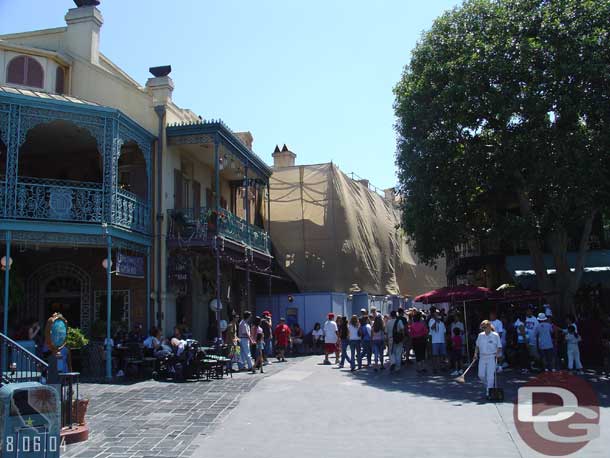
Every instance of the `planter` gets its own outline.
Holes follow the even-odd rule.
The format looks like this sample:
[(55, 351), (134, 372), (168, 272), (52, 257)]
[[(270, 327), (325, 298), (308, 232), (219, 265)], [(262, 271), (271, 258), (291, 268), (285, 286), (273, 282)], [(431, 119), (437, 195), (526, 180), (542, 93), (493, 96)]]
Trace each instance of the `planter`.
[(71, 371), (76, 372), (82, 372), (82, 353), (80, 348), (73, 348), (75, 349), (70, 349), (71, 367)]
[(79, 425), (85, 425), (86, 423), (85, 417), (89, 403), (89, 399), (80, 399), (72, 401), (72, 417), (73, 421)]

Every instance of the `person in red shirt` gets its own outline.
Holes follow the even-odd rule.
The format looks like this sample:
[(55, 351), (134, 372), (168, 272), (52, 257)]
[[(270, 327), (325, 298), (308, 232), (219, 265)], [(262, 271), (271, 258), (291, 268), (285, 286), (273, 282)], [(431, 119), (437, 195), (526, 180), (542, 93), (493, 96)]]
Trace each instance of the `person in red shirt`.
[(462, 362), (462, 341), (461, 330), (457, 327), (453, 329), (452, 343), (451, 360), (451, 365), (455, 370), (450, 375), (454, 376), (462, 374), (462, 368), (461, 370)]
[(277, 353), (276, 356), (278, 360), (285, 362), (285, 351), (289, 344), (290, 339), (291, 331), (289, 326), (285, 324), (285, 318), (281, 317), (279, 322), (274, 331), (275, 345)]

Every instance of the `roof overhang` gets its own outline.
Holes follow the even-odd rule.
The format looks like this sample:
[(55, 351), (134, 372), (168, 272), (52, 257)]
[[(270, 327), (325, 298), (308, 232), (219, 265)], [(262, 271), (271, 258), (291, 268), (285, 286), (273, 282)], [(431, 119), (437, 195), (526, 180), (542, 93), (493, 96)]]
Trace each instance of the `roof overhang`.
[(232, 152), (238, 156), (241, 161), (248, 164), (263, 176), (269, 178), (272, 172), (271, 168), (257, 155), (249, 148), (221, 121), (204, 121), (196, 123), (187, 123), (170, 125), (165, 129), (169, 144), (198, 144), (221, 143), (228, 147)]

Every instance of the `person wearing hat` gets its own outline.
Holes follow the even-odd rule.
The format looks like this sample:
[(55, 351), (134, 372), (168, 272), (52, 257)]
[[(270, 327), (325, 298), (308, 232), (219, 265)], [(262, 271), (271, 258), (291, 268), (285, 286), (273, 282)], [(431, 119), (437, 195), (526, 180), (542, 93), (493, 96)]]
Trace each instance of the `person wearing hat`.
[(486, 396), (489, 400), (489, 390), (495, 386), (495, 376), (497, 360), (502, 354), (502, 345), (500, 337), (494, 330), (493, 326), (489, 320), (484, 320), (480, 326), (482, 332), (477, 336), (475, 351), (475, 359), (479, 359), (478, 370), (478, 374), (479, 378), (484, 384), (486, 388)]
[(335, 316), (332, 312), (328, 314), (328, 320), (324, 324), (323, 328), (324, 338), (324, 348), (325, 358), (323, 364), (330, 365), (329, 354), (337, 353), (338, 328), (336, 323), (334, 320)]
[(539, 323), (535, 330), (536, 341), (543, 364), (545, 372), (551, 371), (555, 371), (554, 364), (554, 348), (553, 339), (554, 327), (549, 321), (545, 313), (539, 313), (537, 317), (538, 323)]

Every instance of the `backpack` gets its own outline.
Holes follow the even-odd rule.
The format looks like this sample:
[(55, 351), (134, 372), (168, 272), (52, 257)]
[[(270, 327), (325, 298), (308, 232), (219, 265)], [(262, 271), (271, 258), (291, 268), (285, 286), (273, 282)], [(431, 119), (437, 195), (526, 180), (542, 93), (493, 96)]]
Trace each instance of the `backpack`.
[(396, 319), (396, 320), (393, 326), (392, 335), (393, 343), (399, 343), (403, 342), (405, 336), (404, 331), (404, 329), (399, 329), (398, 327), (399, 319)]

